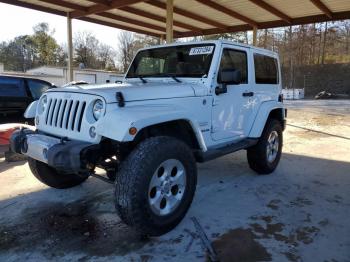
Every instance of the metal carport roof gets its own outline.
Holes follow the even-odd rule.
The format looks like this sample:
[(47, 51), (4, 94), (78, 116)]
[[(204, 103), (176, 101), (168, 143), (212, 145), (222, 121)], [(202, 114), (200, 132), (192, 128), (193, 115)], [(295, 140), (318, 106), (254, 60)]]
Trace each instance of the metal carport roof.
[(9, 0), (0, 0), (1, 2), (42, 11), (58, 15), (67, 16), (67, 12), (71, 18), (73, 18), (153, 36), (160, 37), (166, 35), (167, 3), (173, 2), (173, 34), (174, 38), (182, 37), (251, 30), (255, 28), (259, 29), (328, 21), (350, 19), (350, 0), (174, 0), (125, 0)]
[(269, 28), (303, 24), (346, 19), (350, 19), (350, 0), (68, 0), (0, 0), (3, 3), (19, 6), (67, 17), (68, 68), (69, 74), (69, 81), (73, 81), (73, 65), (72, 19), (77, 19), (157, 37), (163, 39), (166, 35), (166, 42), (170, 43), (175, 38), (222, 33), (253, 30), (253, 45), (256, 45), (257, 29)]

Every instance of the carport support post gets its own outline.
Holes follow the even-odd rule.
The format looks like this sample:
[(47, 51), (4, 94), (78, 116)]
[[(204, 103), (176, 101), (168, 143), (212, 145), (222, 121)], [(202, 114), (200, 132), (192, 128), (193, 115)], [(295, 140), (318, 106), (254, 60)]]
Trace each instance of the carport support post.
[(173, 42), (173, 6), (174, 0), (167, 0), (166, 5), (166, 43), (168, 44)]
[(253, 27), (253, 46), (257, 46), (257, 27)]
[(67, 72), (68, 78), (68, 82), (74, 81), (73, 80), (73, 52), (72, 33), (72, 17), (71, 19), (70, 14), (68, 11), (67, 16), (67, 37), (68, 53), (68, 57), (67, 68), (68, 68)]

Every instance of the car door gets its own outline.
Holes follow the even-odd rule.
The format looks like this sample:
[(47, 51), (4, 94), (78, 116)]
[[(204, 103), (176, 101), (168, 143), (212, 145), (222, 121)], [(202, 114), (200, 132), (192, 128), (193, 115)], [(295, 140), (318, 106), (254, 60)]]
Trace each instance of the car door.
[[(231, 84), (227, 85), (227, 93), (214, 94), (212, 113), (212, 124), (211, 135), (213, 140), (238, 140), (247, 136), (249, 132), (255, 116), (254, 112), (256, 109), (256, 102), (254, 98), (254, 94), (251, 83), (252, 80), (249, 72), (252, 72), (252, 63), (247, 61), (252, 60), (249, 48), (224, 45), (222, 51), (218, 72), (223, 69), (231, 69), (240, 70), (241, 74), (241, 82), (238, 84)], [(217, 82), (216, 81), (217, 86), (223, 85)]]
[(44, 92), (45, 92), (50, 88), (53, 86), (49, 83), (41, 80), (33, 79), (27, 79), (27, 85), (30, 92), (31, 96), (33, 100), (38, 100)]
[(14, 77), (0, 76), (0, 113), (7, 114), (18, 114), (22, 115), (28, 104), (29, 104), (30, 100), (25, 89), (23, 79)]

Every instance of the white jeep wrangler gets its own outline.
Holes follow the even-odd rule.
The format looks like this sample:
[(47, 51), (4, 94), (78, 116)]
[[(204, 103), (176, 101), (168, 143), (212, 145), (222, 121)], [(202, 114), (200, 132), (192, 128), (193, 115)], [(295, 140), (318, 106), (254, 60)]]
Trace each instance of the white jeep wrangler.
[(173, 229), (184, 217), (192, 201), (196, 187), (197, 173), (196, 163), (213, 159), (246, 148), (249, 166), (259, 174), (267, 174), (274, 171), (281, 157), (282, 141), (286, 112), (283, 106), (281, 92), (281, 76), (278, 57), (274, 52), (227, 41), (206, 41), (193, 43), (179, 43), (143, 49), (137, 53), (122, 84), (80, 85), (49, 90), (27, 108), (26, 117), (35, 117), (36, 132), (23, 129), (12, 136), (11, 145), (13, 151), (27, 155), (32, 173), (43, 183), (54, 188), (69, 188), (81, 183), (94, 173), (96, 167), (105, 169), (110, 180), (115, 181), (115, 204), (117, 212), (125, 223), (150, 236), (161, 235)]

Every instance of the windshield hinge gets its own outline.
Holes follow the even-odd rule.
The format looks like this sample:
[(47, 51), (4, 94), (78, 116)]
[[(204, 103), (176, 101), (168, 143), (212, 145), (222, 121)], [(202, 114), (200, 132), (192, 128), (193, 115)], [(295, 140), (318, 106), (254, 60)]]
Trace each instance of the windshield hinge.
[(124, 97), (122, 93), (123, 92), (118, 91), (117, 93), (116, 91), (116, 97), (118, 104), (119, 107), (123, 107), (125, 106), (125, 102)]

